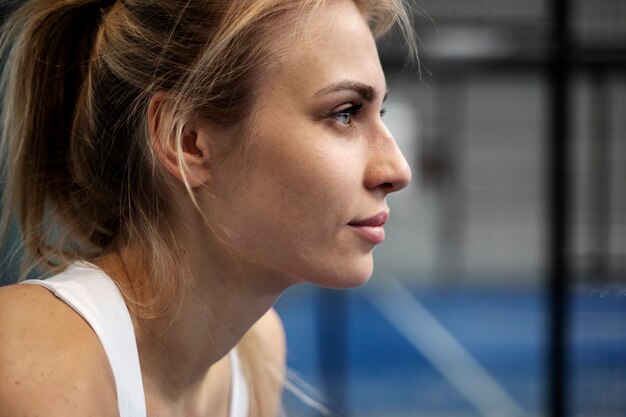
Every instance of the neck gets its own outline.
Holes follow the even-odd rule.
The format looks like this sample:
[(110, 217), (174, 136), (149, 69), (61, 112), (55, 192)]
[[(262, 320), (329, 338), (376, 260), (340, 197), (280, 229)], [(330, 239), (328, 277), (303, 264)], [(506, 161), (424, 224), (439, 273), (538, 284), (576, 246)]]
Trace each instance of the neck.
[[(133, 315), (138, 348), (146, 390), (155, 389), (162, 397), (174, 402), (184, 402), (197, 396), (210, 367), (230, 351), (257, 320), (270, 309), (278, 297), (289, 285), (288, 279), (280, 279), (273, 274), (235, 262), (233, 258), (216, 250), (211, 257), (206, 252), (188, 257), (189, 275), (181, 278), (183, 284), (180, 298), (164, 313), (152, 318), (145, 318), (137, 314)], [(145, 271), (134, 259), (133, 250), (129, 249), (118, 256), (105, 259), (101, 265), (123, 287), (141, 279)], [(150, 302), (149, 295), (135, 292), (139, 302)]]

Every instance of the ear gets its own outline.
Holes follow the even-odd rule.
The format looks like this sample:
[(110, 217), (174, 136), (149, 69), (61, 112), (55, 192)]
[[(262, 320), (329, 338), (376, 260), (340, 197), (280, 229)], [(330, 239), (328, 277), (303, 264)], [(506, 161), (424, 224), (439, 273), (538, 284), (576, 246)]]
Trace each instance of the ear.
[(199, 116), (192, 116), (185, 124), (182, 129), (182, 135), (179, 151), (176, 141), (176, 132), (174, 128), (172, 106), (176, 102), (170, 93), (159, 91), (153, 95), (148, 106), (147, 119), (151, 143), (159, 161), (169, 173), (183, 183), (186, 181), (189, 186), (193, 188), (208, 184), (211, 178), (210, 162), (211, 158), (209, 132), (206, 125), (202, 124)]

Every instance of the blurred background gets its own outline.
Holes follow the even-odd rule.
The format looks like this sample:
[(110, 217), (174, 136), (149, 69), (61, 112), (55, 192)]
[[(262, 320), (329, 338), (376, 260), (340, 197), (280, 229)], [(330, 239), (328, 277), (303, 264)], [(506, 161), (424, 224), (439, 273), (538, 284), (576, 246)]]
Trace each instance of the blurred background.
[[(397, 35), (380, 41), (380, 51), (389, 86), (386, 120), (413, 168), (414, 180), (408, 189), (389, 198), (392, 214), (385, 243), (375, 250), (376, 271), (369, 284), (356, 290), (333, 291), (304, 287), (292, 288), (276, 305), (286, 325), (291, 370), (315, 387), (334, 415), (368, 417), (626, 416), (626, 3), (622, 0), (418, 0), (414, 20), (420, 43), (421, 76), (406, 64), (406, 54)], [(322, 414), (300, 406), (288, 395), (287, 402), (302, 416)]]
[[(418, 0), (413, 21), (420, 40), (421, 70), (406, 66), (406, 50), (393, 34), (379, 43), (389, 88), (386, 121), (412, 166), (414, 181), (406, 190), (389, 198), (392, 214), (385, 243), (375, 250), (376, 270), (371, 282), (361, 288), (347, 291), (332, 291), (306, 286), (293, 287), (276, 303), (286, 328), (289, 348), (288, 364), (294, 376), (312, 385), (307, 394), (322, 401), (335, 417), (437, 417), (626, 416), (626, 60), (626, 2), (622, 0)], [(324, 412), (285, 394), (290, 416), (319, 416)], [(3, 277), (14, 276), (11, 261), (2, 261)]]

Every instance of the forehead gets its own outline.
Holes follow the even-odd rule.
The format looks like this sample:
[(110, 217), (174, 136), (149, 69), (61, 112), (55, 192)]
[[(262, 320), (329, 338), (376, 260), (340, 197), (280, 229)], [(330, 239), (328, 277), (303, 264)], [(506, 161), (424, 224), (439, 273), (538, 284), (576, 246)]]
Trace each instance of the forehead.
[(312, 12), (305, 14), (299, 19), (295, 32), (276, 42), (284, 44), (276, 61), (270, 67), (264, 84), (306, 97), (314, 97), (319, 90), (337, 82), (347, 80), (369, 85), (380, 91), (385, 91), (385, 82), (375, 43), (366, 20), (352, 0), (334, 0), (324, 3)]

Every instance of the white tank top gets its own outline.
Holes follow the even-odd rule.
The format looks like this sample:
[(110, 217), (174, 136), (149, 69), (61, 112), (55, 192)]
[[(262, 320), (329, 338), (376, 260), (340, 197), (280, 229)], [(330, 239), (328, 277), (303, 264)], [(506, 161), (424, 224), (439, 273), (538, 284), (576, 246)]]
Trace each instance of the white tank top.
[[(95, 266), (83, 263), (76, 263), (61, 273), (45, 280), (28, 280), (23, 283), (40, 285), (48, 289), (72, 308), (87, 321), (98, 337), (108, 358), (116, 384), (117, 399), (120, 417), (147, 417), (141, 372), (134, 331), (130, 315), (118, 288), (111, 278)], [(231, 375), (230, 417), (248, 417), (249, 394), (236, 349), (230, 351)]]

